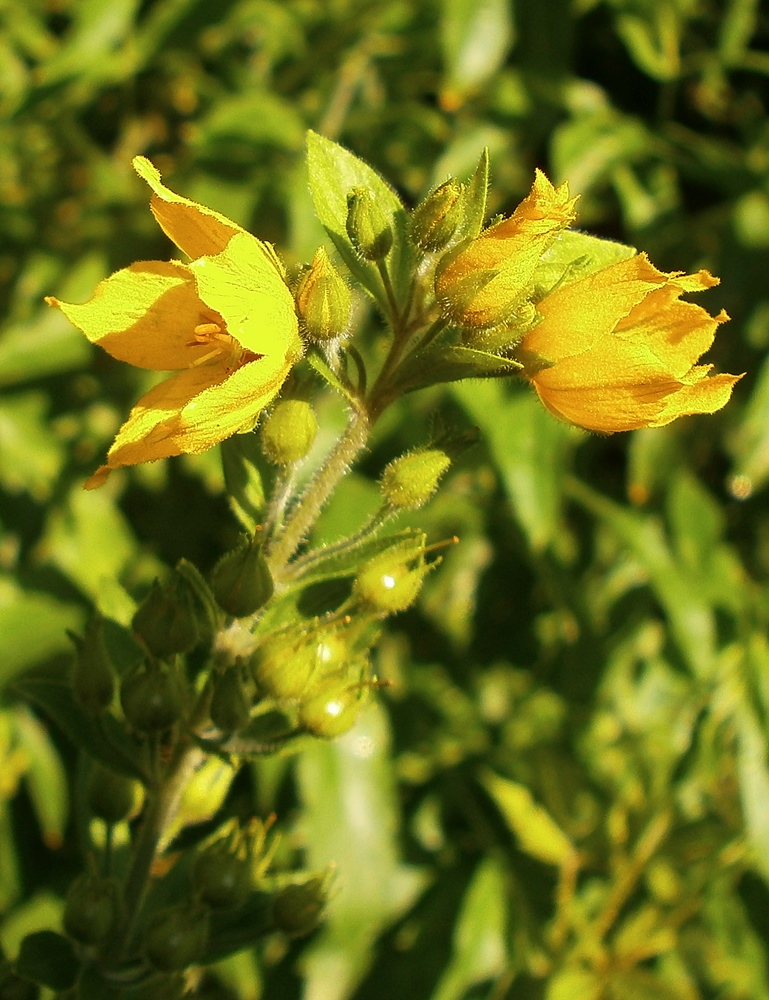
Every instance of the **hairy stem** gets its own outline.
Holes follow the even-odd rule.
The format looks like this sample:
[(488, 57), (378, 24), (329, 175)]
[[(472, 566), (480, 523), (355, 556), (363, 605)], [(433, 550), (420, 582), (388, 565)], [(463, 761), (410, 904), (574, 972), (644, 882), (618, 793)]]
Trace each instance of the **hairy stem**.
[(323, 508), (338, 484), (346, 474), (355, 459), (365, 447), (370, 427), (370, 420), (367, 412), (361, 408), (354, 408), (351, 413), (347, 428), (326, 460), (304, 491), (287, 520), (280, 535), (274, 539), (268, 554), (268, 560), (274, 579), (279, 580), (285, 567), (309, 533)]

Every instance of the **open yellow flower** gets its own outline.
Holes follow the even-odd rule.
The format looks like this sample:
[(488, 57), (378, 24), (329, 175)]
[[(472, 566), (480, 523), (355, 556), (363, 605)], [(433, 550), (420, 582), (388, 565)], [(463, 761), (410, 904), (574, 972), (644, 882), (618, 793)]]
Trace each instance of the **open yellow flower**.
[(503, 323), (517, 307), (531, 295), (533, 275), (542, 255), (551, 245), (561, 231), (574, 220), (576, 198), (570, 198), (567, 183), (555, 188), (539, 169), (529, 195), (521, 202), (510, 217), (492, 225), (469, 243), (461, 244), (442, 258), (436, 271), (435, 285), (436, 295), (446, 315), (455, 322), (467, 327), (478, 329), (493, 327)]
[(713, 365), (697, 365), (698, 358), (711, 347), (717, 327), (729, 318), (724, 311), (714, 318), (698, 305), (679, 299), (683, 293), (704, 290), (719, 282), (705, 270), (693, 275), (660, 272), (642, 254), (629, 257), (555, 289), (536, 305), (542, 321), (524, 336), (516, 356), (524, 365), (523, 373), (535, 388), (545, 406), (557, 417), (586, 429), (605, 433), (665, 425), (680, 416), (697, 413), (712, 413), (725, 405), (739, 376), (710, 373)]
[(135, 405), (109, 451), (107, 461), (85, 483), (86, 489), (100, 486), (114, 468), (207, 449), (235, 433), (252, 428), (260, 411), (275, 397), (302, 351), (294, 305), (281, 263), (270, 244), (264, 243), (221, 215), (172, 192), (162, 184), (159, 172), (145, 157), (136, 157), (132, 165), (152, 189), (151, 209), (160, 226), (181, 251), (190, 258), (190, 263), (149, 261), (135, 263), (99, 283), (90, 302), (78, 306), (47, 298), (90, 338), (116, 358), (146, 369), (178, 372), (146, 393)]

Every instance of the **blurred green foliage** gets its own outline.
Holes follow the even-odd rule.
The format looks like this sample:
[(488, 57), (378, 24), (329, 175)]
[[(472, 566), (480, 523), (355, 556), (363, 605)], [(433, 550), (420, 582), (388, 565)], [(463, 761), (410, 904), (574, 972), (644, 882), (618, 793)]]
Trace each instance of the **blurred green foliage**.
[[(535, 165), (580, 194), (581, 226), (634, 244), (665, 269), (708, 268), (723, 281), (703, 305), (731, 313), (710, 358), (722, 371), (748, 372), (724, 413), (603, 439), (556, 424), (527, 389), (495, 381), (464, 383), (410, 396), (381, 422), (364, 465), (350, 475), (320, 523), (319, 538), (371, 512), (375, 479), (393, 455), (424, 443), (433, 414), (483, 433), (427, 508), (406, 520), (436, 540), (458, 535), (417, 605), (395, 621), (378, 649), (378, 672), (390, 682), (353, 733), (291, 759), (265, 759), (232, 787), (215, 764), (187, 805), (188, 815), (207, 820), (228, 794), (243, 810), (278, 814), (282, 858), (338, 867), (326, 924), (307, 944), (275, 939), (211, 968), (199, 996), (372, 1000), (404, 994), (417, 1000), (769, 998), (769, 642), (769, 518), (765, 506), (769, 454), (769, 17), (758, 0), (328, 0), (142, 0), (3, 0), (0, 9), (0, 644), (0, 943), (12, 958), (29, 932), (59, 930), (63, 893), (76, 870), (81, 833), (68, 822), (67, 802), (82, 784), (76, 753), (58, 730), (48, 730), (17, 696), (14, 679), (40, 664), (69, 666), (68, 629), (80, 629), (91, 605), (124, 626), (154, 577), (183, 556), (207, 570), (238, 536), (216, 453), (137, 468), (95, 494), (80, 490), (147, 377), (98, 353), (41, 297), (86, 298), (99, 278), (134, 260), (169, 256), (129, 165), (133, 154), (148, 154), (177, 189), (278, 243), (290, 265), (306, 262), (324, 237), (311, 205), (303, 151), (307, 127), (338, 140), (376, 167), (410, 204), (449, 174), (467, 177), (487, 145), (492, 165), (491, 212), (510, 210), (528, 190)], [(331, 403), (321, 417), (321, 445), (339, 431), (340, 415)]]

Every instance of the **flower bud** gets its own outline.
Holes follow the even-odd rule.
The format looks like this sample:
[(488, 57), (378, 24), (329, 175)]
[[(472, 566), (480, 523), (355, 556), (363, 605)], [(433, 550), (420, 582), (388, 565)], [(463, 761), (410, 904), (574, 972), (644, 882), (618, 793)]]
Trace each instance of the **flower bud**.
[(346, 230), (352, 244), (356, 251), (366, 260), (374, 262), (383, 260), (390, 251), (393, 241), (393, 235), (389, 220), (377, 201), (373, 192), (364, 187), (355, 187), (347, 194), (347, 209)]
[(67, 632), (75, 647), (76, 658), (71, 680), (74, 697), (82, 707), (88, 711), (97, 713), (106, 710), (112, 702), (115, 688), (115, 677), (104, 639), (103, 630), (103, 620), (98, 616), (92, 616), (86, 625), (85, 634), (82, 638), (71, 632)]
[(68, 890), (63, 913), (63, 925), (66, 932), (70, 937), (84, 945), (95, 946), (105, 941), (116, 924), (119, 908), (118, 888), (115, 882), (90, 872), (85, 872), (76, 878)]
[(436, 448), (420, 450), (405, 454), (394, 460), (384, 469), (381, 480), (381, 491), (389, 507), (396, 510), (412, 510), (424, 506), (436, 490), (440, 479), (452, 463), (445, 451)]
[(253, 614), (269, 601), (274, 591), (272, 577), (257, 536), (250, 539), (243, 539), (239, 545), (221, 558), (214, 568), (211, 575), (211, 589), (218, 604), (226, 612), (234, 617), (244, 617)]
[(378, 614), (392, 614), (405, 610), (414, 602), (421, 588), (424, 578), (431, 568), (424, 563), (424, 538), (416, 550), (413, 541), (393, 547), (372, 559), (362, 567), (355, 580), (353, 590), (356, 596)]
[(294, 700), (301, 697), (314, 679), (338, 668), (346, 662), (348, 655), (346, 642), (337, 634), (331, 632), (320, 635), (297, 637), (276, 636), (261, 645), (252, 658), (252, 667), (255, 680), (261, 690), (271, 696), (281, 700)]
[(87, 800), (91, 814), (110, 824), (115, 824), (135, 814), (140, 806), (143, 796), (142, 786), (136, 780), (113, 771), (97, 762), (93, 766), (88, 777), (87, 788)]
[(322, 343), (334, 339), (344, 333), (349, 325), (352, 301), (349, 287), (333, 265), (324, 248), (320, 247), (315, 253), (311, 265), (301, 274), (295, 294), (295, 300), (298, 313), (303, 322), (305, 331), (311, 340)]
[(179, 720), (184, 710), (185, 699), (181, 681), (175, 669), (155, 663), (150, 663), (127, 675), (122, 681), (120, 695), (122, 707), (127, 720), (137, 730), (146, 732), (167, 730)]
[(213, 682), (214, 686), (210, 709), (211, 720), (217, 728), (226, 733), (237, 732), (247, 727), (250, 720), (250, 702), (245, 689), (240, 669), (236, 667), (231, 667), (224, 672), (215, 676)]
[(252, 889), (252, 863), (249, 855), (236, 853), (237, 845), (232, 837), (222, 837), (202, 850), (196, 858), (193, 869), (193, 883), (200, 898), (207, 905), (215, 909), (236, 909), (245, 903)]
[(328, 878), (318, 876), (304, 883), (287, 886), (275, 894), (272, 901), (272, 910), (273, 920), (277, 928), (290, 936), (300, 936), (310, 933), (317, 925), (328, 898)]
[(183, 578), (176, 575), (169, 585), (163, 586), (156, 578), (150, 591), (133, 616), (132, 625), (133, 630), (154, 657), (163, 658), (192, 650), (202, 639), (200, 620), (201, 611), (189, 586)]
[(147, 959), (158, 970), (168, 972), (182, 969), (201, 960), (208, 942), (210, 923), (208, 912), (204, 905), (188, 900), (156, 912), (149, 920), (144, 941), (144, 948)]
[(268, 459), (276, 465), (288, 465), (298, 461), (305, 457), (314, 443), (318, 428), (317, 418), (311, 405), (307, 401), (296, 399), (284, 399), (279, 401), (261, 425), (260, 434), (263, 451)]
[(332, 739), (348, 731), (355, 722), (362, 704), (362, 694), (367, 689), (359, 684), (350, 684), (349, 672), (345, 671), (337, 676), (327, 677), (314, 687), (308, 697), (300, 703), (298, 710), (298, 721), (301, 727), (313, 735), (328, 739)]
[(419, 204), (413, 210), (410, 221), (410, 237), (415, 246), (423, 252), (433, 252), (445, 249), (454, 235), (461, 220), (463, 207), (462, 195), (464, 186), (456, 179), (450, 178), (432, 192)]

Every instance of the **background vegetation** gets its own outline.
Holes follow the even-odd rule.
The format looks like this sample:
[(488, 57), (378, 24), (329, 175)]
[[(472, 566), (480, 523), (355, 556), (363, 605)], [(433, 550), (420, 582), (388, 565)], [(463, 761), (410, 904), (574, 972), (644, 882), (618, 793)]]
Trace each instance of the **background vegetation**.
[[(373, 164), (410, 204), (448, 175), (469, 176), (484, 145), (491, 151), (491, 212), (510, 211), (528, 190), (535, 165), (580, 194), (580, 226), (646, 250), (663, 269), (709, 268), (723, 283), (699, 302), (732, 315), (709, 358), (723, 371), (747, 372), (725, 412), (604, 439), (557, 424), (523, 385), (487, 381), (428, 390), (399, 403), (325, 515), (317, 538), (329, 536), (376, 505), (375, 479), (388, 459), (425, 439), (434, 412), (459, 427), (480, 426), (482, 442), (462, 456), (436, 499), (413, 519), (434, 541), (459, 536), (414, 608), (396, 619), (378, 649), (377, 670), (392, 682), (353, 733), (290, 758), (254, 763), (238, 779), (221, 809), (277, 817), (282, 862), (339, 871), (326, 922), (311, 938), (293, 944), (275, 936), (211, 969), (199, 984), (204, 996), (376, 1000), (402, 995), (415, 1000), (769, 998), (769, 727), (769, 523), (765, 491), (769, 470), (769, 15), (756, 0), (327, 0), (31, 0), (0, 4), (0, 385), (0, 893), (0, 943), (12, 958), (27, 932), (59, 927), (63, 893), (82, 863), (69, 803), (78, 793), (78, 757), (66, 737), (17, 696), (19, 677), (40, 664), (69, 664), (67, 629), (81, 629), (90, 606), (123, 625), (155, 577), (184, 556), (206, 571), (238, 536), (215, 452), (134, 469), (98, 492), (81, 490), (144, 383), (145, 374), (110, 360), (41, 300), (45, 293), (82, 301), (100, 278), (134, 260), (169, 256), (129, 162), (137, 152), (152, 157), (174, 189), (223, 212), (279, 246), (291, 266), (306, 261), (324, 237), (312, 209), (303, 157), (307, 127), (336, 139)], [(321, 415), (327, 442), (339, 429), (338, 412)]]

